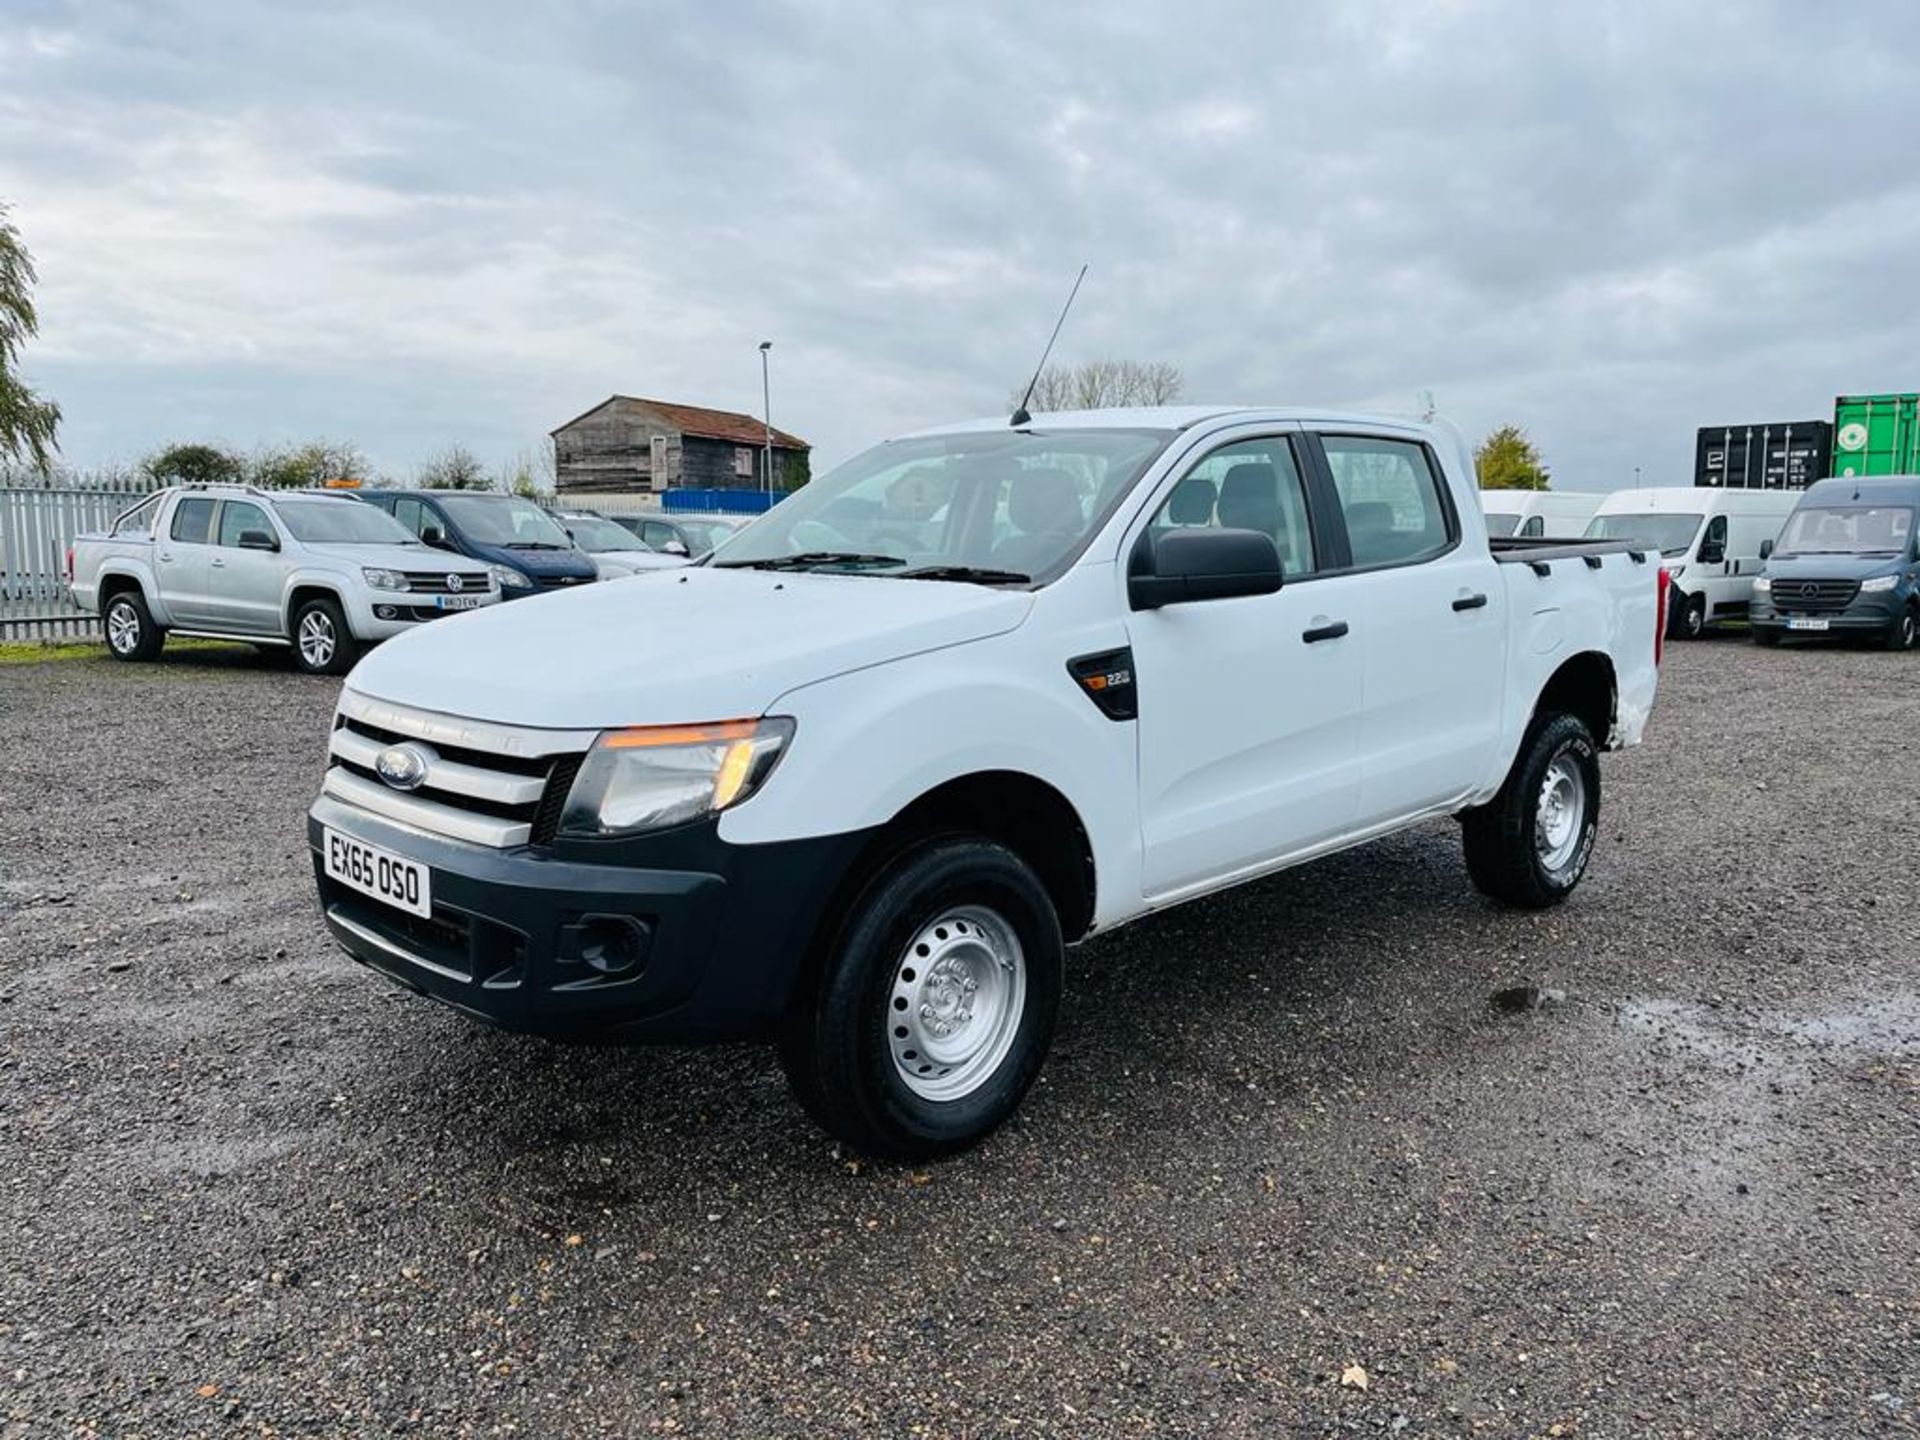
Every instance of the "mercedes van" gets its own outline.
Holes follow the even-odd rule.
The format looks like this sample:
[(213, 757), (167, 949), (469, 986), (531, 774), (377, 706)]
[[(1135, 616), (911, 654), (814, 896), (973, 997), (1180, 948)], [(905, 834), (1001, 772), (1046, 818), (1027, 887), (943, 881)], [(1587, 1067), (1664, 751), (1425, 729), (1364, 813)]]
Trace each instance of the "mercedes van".
[(1911, 649), (1920, 626), (1920, 549), (1916, 549), (1916, 512), (1920, 512), (1920, 477), (1841, 477), (1819, 481), (1803, 492), (1760, 577), (1756, 578), (1750, 622), (1755, 643), (1774, 646), (1786, 634), (1847, 635), (1874, 639), (1891, 649)]

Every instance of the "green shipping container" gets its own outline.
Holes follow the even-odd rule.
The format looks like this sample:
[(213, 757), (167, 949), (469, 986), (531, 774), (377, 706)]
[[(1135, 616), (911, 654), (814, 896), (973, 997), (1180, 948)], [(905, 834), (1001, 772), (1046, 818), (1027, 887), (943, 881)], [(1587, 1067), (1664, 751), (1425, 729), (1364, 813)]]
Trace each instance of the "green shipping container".
[(1834, 476), (1920, 475), (1920, 395), (1911, 393), (1864, 396), (1837, 396), (1831, 449)]

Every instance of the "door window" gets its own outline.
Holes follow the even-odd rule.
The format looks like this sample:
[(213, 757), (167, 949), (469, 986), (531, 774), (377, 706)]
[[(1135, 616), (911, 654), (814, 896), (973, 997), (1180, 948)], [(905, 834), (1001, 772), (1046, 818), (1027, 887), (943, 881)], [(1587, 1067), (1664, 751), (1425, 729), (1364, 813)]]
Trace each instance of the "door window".
[(1152, 521), (1151, 530), (1220, 528), (1256, 530), (1273, 538), (1287, 579), (1312, 574), (1316, 568), (1314, 542), (1302, 479), (1289, 441), (1274, 437), (1239, 442), (1215, 450), (1196, 463), (1175, 486)]
[(1519, 532), (1522, 537), (1531, 538), (1544, 537), (1544, 519), (1539, 514), (1528, 518)]
[(256, 531), (272, 536), (275, 530), (260, 507), (248, 502), (228, 501), (222, 506), (218, 530), (218, 544), (230, 548), (239, 548), (241, 535), (249, 531)]
[(654, 550), (663, 552), (667, 544), (678, 538), (672, 528), (662, 522), (650, 521), (644, 524), (641, 538), (645, 544)]
[(189, 498), (181, 501), (175, 511), (170, 529), (171, 539), (182, 543), (205, 544), (209, 541), (216, 502), (210, 498)]
[(1728, 533), (1728, 521), (1725, 515), (1717, 515), (1709, 521), (1698, 548), (1697, 558), (1700, 563), (1712, 564), (1722, 562), (1725, 558)]
[(418, 500), (407, 496), (396, 500), (393, 512), (395, 519), (417, 537), (429, 523), (428, 513), (425, 506)]
[(1456, 537), (1451, 514), (1424, 446), (1411, 442), (1367, 437), (1324, 435), (1323, 444), (1346, 526), (1353, 565), (1360, 568), (1413, 563), (1439, 555), (1451, 547)]

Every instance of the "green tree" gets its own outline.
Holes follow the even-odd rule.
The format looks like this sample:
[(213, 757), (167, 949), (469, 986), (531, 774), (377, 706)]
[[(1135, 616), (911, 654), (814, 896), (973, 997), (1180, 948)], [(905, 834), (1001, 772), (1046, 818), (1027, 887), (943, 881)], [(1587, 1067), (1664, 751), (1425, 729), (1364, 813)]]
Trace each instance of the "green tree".
[(354, 444), (315, 440), (294, 448), (271, 447), (256, 453), (246, 466), (248, 480), (262, 488), (311, 488), (342, 480), (364, 481), (370, 474), (370, 464)]
[(422, 488), (452, 490), (489, 490), (495, 488), (494, 480), (488, 476), (480, 459), (463, 445), (455, 443), (428, 460), (419, 468), (419, 483)]
[(1509, 489), (1546, 490), (1550, 484), (1549, 472), (1537, 448), (1521, 427), (1509, 424), (1496, 429), (1482, 443), (1474, 455), (1479, 486), (1484, 489)]
[(781, 473), (781, 487), (784, 492), (791, 493), (804, 487), (810, 480), (810, 461), (809, 452), (803, 449), (788, 452)]
[(200, 443), (182, 443), (167, 447), (147, 459), (141, 467), (150, 478), (165, 484), (208, 484), (237, 482), (245, 477), (247, 466), (242, 457), (217, 446)]
[(62, 414), (57, 403), (41, 399), (18, 375), (19, 354), (25, 340), (37, 334), (38, 318), (30, 293), (37, 274), (4, 205), (0, 205), (0, 455), (16, 461), (23, 458), (42, 476), (49, 474), (57, 445), (56, 432)]

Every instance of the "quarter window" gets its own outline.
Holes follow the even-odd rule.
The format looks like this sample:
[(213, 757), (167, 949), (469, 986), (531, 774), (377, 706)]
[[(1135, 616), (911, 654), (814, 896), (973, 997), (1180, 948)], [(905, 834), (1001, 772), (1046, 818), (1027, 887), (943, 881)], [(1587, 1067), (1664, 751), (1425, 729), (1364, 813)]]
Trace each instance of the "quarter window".
[(1346, 525), (1353, 566), (1360, 567), (1411, 563), (1434, 557), (1448, 549), (1454, 540), (1448, 508), (1424, 447), (1411, 442), (1364, 437), (1328, 435), (1322, 441)]
[(1251, 529), (1273, 538), (1286, 577), (1293, 578), (1315, 571), (1315, 551), (1302, 480), (1290, 443), (1278, 437), (1237, 442), (1207, 454), (1176, 485), (1152, 521), (1154, 531), (1188, 528)]
[(256, 505), (246, 502), (228, 501), (222, 506), (218, 534), (218, 545), (236, 549), (240, 544), (240, 535), (251, 530), (273, 535), (274, 531), (264, 512)]
[(215, 505), (215, 500), (208, 498), (188, 498), (180, 501), (174, 513), (170, 529), (170, 538), (181, 543), (204, 544), (209, 542)]
[(421, 534), (427, 523), (427, 514), (425, 506), (418, 499), (402, 498), (395, 502), (393, 514), (396, 520), (417, 537)]
[(1528, 518), (1519, 533), (1523, 538), (1539, 538), (1544, 536), (1544, 518), (1537, 515)]

